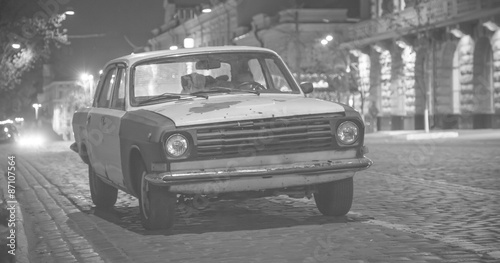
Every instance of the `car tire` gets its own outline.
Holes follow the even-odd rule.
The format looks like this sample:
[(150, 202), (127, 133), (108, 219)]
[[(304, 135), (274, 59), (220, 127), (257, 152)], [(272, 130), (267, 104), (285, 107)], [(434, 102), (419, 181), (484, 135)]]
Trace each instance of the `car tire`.
[(318, 209), (323, 215), (330, 216), (341, 216), (346, 215), (349, 211), (351, 207), (353, 198), (353, 177), (349, 178), (338, 181), (322, 184), (318, 186), (318, 192), (314, 194), (314, 198), (316, 205)]
[(90, 164), (88, 168), (89, 172), (89, 184), (90, 188), (91, 196), (93, 202), (97, 208), (109, 208), (114, 206), (117, 200), (118, 193), (118, 189), (112, 186), (107, 184), (100, 178), (96, 174), (94, 170)]
[(139, 186), (140, 188), (138, 192), (140, 212), (142, 225), (146, 230), (162, 230), (171, 228), (174, 222), (177, 197), (177, 195), (168, 191), (167, 187), (156, 186), (149, 183), (145, 178), (147, 173), (143, 161), (136, 161), (134, 166), (136, 174), (140, 179)]

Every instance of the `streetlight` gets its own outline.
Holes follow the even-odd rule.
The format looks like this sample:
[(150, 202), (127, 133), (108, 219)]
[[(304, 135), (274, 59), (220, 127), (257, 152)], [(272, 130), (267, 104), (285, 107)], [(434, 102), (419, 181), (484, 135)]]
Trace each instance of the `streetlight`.
[(12, 46), (12, 48), (16, 49), (20, 49), (21, 45), (18, 43), (14, 43), (10, 46)]
[(209, 5), (203, 4), (202, 5), (202, 13), (211, 13), (212, 11), (212, 10)]
[(42, 105), (38, 103), (36, 103), (32, 105), (35, 110), (35, 116), (37, 122), (38, 120), (38, 112), (40, 107), (42, 107)]
[(187, 38), (185, 38), (184, 41), (184, 48), (193, 48), (194, 46), (194, 39), (189, 37)]
[(72, 7), (68, 7), (65, 11), (64, 13), (65, 15), (69, 15), (70, 16), (75, 15), (75, 12), (73, 8)]

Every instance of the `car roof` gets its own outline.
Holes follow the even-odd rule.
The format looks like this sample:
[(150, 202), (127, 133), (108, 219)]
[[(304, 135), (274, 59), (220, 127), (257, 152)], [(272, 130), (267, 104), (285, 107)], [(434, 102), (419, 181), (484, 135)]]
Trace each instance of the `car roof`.
[(131, 65), (139, 61), (160, 57), (166, 57), (176, 55), (187, 55), (192, 54), (203, 53), (233, 51), (243, 51), (266, 52), (276, 54), (275, 52), (269, 49), (257, 47), (241, 46), (218, 46), (214, 47), (189, 48), (185, 48), (176, 50), (163, 50), (146, 52), (138, 53), (134, 53), (114, 59), (105, 64), (106, 68), (109, 64), (118, 63), (124, 63), (128, 65)]

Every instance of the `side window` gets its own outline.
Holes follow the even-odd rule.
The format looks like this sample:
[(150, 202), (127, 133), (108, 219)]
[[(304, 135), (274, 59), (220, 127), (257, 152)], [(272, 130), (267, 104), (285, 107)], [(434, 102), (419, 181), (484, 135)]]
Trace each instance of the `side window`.
[(120, 69), (118, 73), (119, 77), (118, 80), (118, 84), (115, 89), (113, 93), (113, 96), (111, 104), (111, 108), (115, 109), (124, 110), (125, 100), (125, 94), (126, 74), (126, 70), (122, 68), (123, 69)]
[(111, 99), (111, 93), (113, 85), (116, 81), (117, 70), (118, 69), (114, 68), (108, 71), (106, 75), (102, 84), (100, 92), (97, 103), (97, 107), (103, 108), (109, 106), (109, 103)]
[(266, 86), (266, 84), (262, 70), (262, 68), (258, 60), (256, 59), (252, 59), (248, 61), (248, 65), (251, 72), (253, 76), (253, 80), (265, 86)]
[(292, 90), (290, 86), (282, 72), (276, 64), (274, 60), (270, 59), (266, 59), (266, 64), (270, 72), (274, 86), (274, 87), (282, 92), (292, 92)]

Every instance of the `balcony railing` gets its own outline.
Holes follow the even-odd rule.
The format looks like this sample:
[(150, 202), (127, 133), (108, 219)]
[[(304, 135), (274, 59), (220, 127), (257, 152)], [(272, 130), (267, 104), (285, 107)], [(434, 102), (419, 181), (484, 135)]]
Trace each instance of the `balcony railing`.
[(388, 38), (391, 34), (405, 34), (403, 32), (423, 30), (437, 26), (445, 26), (449, 21), (449, 24), (454, 24), (462, 21), (461, 20), (473, 19), (500, 13), (500, 1), (496, 0), (432, 0), (414, 7), (409, 7), (402, 11), (377, 18), (360, 22), (352, 25), (346, 32), (346, 41), (354, 41), (377, 36), (382, 39), (385, 34)]

